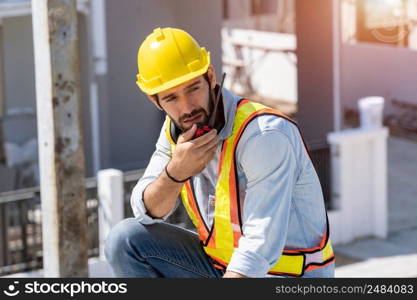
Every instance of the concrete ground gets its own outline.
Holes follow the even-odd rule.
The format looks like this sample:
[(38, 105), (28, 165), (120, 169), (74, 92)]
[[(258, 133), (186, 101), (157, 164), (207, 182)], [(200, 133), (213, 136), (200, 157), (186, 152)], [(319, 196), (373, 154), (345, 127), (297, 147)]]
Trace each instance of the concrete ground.
[[(109, 278), (114, 277), (113, 271), (111, 269), (110, 265), (105, 260), (98, 257), (89, 258), (88, 263), (88, 270), (89, 278)], [(16, 273), (4, 276), (1, 276), (1, 278), (40, 278), (44, 277), (44, 273), (43, 269), (36, 270), (27, 272)]]
[(417, 142), (403, 138), (390, 136), (388, 140), (388, 198), (389, 234), (387, 239), (363, 239), (347, 245), (336, 246), (336, 277), (417, 277)]

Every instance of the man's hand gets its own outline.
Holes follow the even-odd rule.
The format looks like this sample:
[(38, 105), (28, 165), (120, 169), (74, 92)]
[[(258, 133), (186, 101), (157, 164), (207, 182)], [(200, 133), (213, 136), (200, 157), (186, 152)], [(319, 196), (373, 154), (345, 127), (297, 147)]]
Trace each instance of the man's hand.
[(177, 180), (184, 180), (202, 171), (206, 167), (213, 157), (215, 155), (216, 149), (219, 139), (217, 135), (217, 131), (213, 129), (206, 134), (198, 138), (192, 139), (197, 129), (196, 123), (191, 128), (182, 134), (177, 141), (177, 145), (170, 161), (167, 167), (169, 174)]
[(248, 277), (239, 273), (238, 273), (231, 271), (226, 271), (224, 275), (223, 274), (223, 278), (248, 278)]

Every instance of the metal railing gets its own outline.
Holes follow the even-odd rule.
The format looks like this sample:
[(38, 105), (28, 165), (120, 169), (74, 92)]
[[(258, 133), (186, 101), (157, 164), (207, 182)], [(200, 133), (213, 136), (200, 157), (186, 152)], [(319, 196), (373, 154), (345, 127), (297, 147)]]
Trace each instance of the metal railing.
[(11, 192), (3, 193), (0, 196), (0, 275), (3, 275), (38, 268), (41, 263), (41, 241), (42, 237), (41, 233), (40, 212), (40, 195), (39, 188), (30, 188)]
[[(34, 187), (4, 193), (0, 193), (0, 276), (43, 268), (42, 256), (42, 233), (40, 187)], [(88, 253), (89, 257), (98, 256), (99, 252), (98, 227), (98, 207), (97, 182), (96, 178), (89, 178), (85, 180), (86, 194), (86, 200), (88, 231)], [(124, 201), (125, 217), (129, 217), (133, 216), (130, 206), (130, 198), (131, 192), (138, 179), (142, 176), (144, 170), (124, 172)]]
[(322, 189), (326, 209), (330, 210), (332, 209), (331, 200), (331, 166), (330, 145), (322, 145), (320, 146), (313, 147), (309, 150), (311, 157), (311, 159), (316, 171), (320, 181)]

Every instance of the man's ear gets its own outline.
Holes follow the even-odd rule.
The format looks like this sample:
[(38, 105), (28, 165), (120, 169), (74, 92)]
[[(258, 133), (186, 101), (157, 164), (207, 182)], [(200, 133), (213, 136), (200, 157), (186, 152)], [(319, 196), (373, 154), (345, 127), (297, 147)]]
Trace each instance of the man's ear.
[(146, 95), (148, 99), (149, 100), (160, 110), (162, 111), (163, 110), (159, 103), (158, 98), (158, 96), (156, 95)]
[(214, 89), (217, 83), (216, 75), (214, 67), (211, 65), (210, 65), (207, 71), (207, 73), (210, 83), (210, 88), (213, 89)]

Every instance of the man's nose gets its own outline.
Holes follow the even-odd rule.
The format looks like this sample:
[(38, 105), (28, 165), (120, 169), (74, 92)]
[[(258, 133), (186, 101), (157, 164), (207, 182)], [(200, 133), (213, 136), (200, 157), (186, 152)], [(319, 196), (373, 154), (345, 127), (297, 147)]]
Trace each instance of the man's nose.
[(191, 113), (195, 108), (195, 106), (193, 102), (188, 99), (184, 97), (180, 102), (182, 115), (183, 114), (191, 114)]

